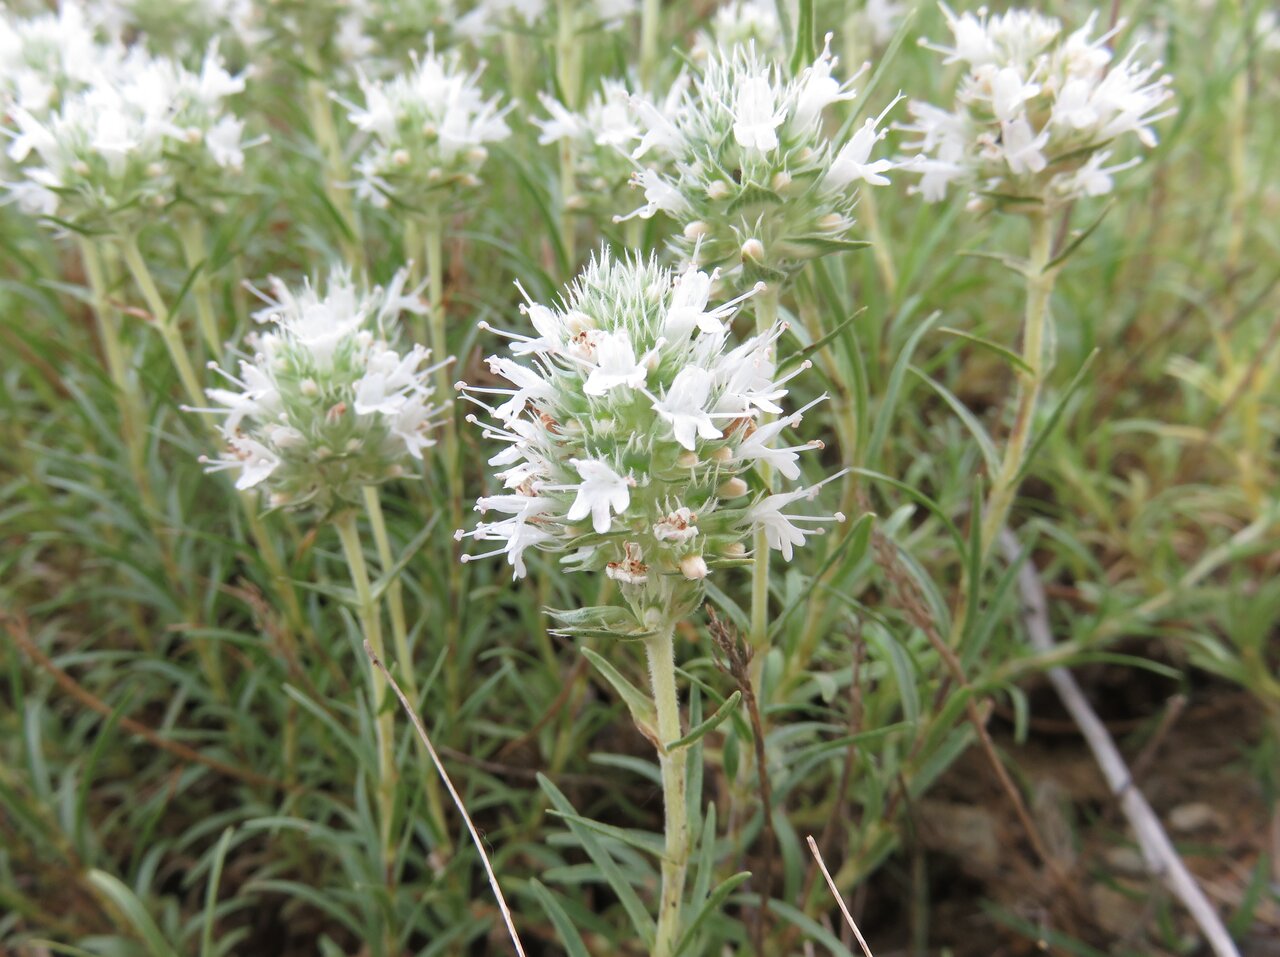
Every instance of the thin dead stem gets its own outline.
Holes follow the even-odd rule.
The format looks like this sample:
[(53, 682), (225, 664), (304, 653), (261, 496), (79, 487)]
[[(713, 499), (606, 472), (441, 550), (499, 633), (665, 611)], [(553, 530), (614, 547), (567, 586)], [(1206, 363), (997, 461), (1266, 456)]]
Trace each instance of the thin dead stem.
[[(118, 721), (121, 727), (152, 745), (188, 763), (199, 764), (225, 776), (256, 786), (280, 790), (287, 790), (283, 782), (205, 755), (185, 745), (165, 738), (149, 727), (133, 719), (121, 716)], [(86, 689), (45, 655), (30, 637), (28, 624), (25, 619), (0, 612), (7, 632), (13, 640), (39, 668), (49, 674), (63, 690), (82, 705), (105, 717), (111, 717), (116, 710)]]
[[(957, 688), (967, 693), (971, 690), (959, 658), (940, 633), (917, 585), (899, 559), (895, 545), (877, 528), (872, 533), (872, 547), (877, 563), (885, 573), (891, 588), (891, 598), (911, 623), (923, 633), (944, 664)], [(1070, 879), (1057, 860), (1049, 851), (1018, 789), (1001, 760), (987, 727), (986, 715), (973, 694), (969, 694), (965, 703), (966, 714), (978, 737), (979, 745), (1011, 804), (1022, 828), (1038, 857), (1052, 873), (1057, 884), (1068, 893), (1072, 893)]]
[(724, 656), (724, 662), (717, 661), (717, 665), (734, 680), (741, 692), (751, 722), (763, 820), (764, 845), (762, 851), (760, 906), (753, 927), (753, 945), (759, 957), (765, 957), (764, 942), (772, 880), (772, 868), (776, 842), (772, 819), (773, 798), (771, 781), (766, 762), (763, 723), (750, 674), (750, 666), (755, 650), (742, 641), (730, 625), (719, 618), (712, 607), (708, 604), (709, 630), (715, 644)]
[(466, 826), (480, 857), (507, 930), (519, 957), (526, 957), (524, 950), (509, 909), (481, 837), (431, 741), (420, 716), (366, 639), (364, 643), (364, 651), (373, 664), (382, 674), (398, 698), (405, 712), (412, 722), (436, 769), (447, 789)]
[(811, 835), (806, 838), (811, 853), (821, 871), (847, 925), (852, 931), (858, 942), (865, 957), (874, 957), (868, 945), (843, 899), (826, 865), (815, 839)]
[[(1071, 673), (1063, 668), (1051, 668), (1048, 676), (1064, 706), (1077, 723), (1105, 778), (1135, 834), (1150, 873), (1159, 878), (1189, 912), (1217, 957), (1239, 957), (1239, 952), (1221, 919), (1173, 846), (1158, 818), (1143, 794), (1135, 785), (1133, 776), (1106, 728), (1091, 707)], [(1038, 652), (1051, 651), (1055, 644), (1049, 620), (1047, 600), (1036, 567), (1028, 560), (1019, 571), (1018, 583), (1023, 605), (1023, 620), (1031, 643)], [(1007, 559), (1012, 563), (1020, 560), (1022, 547), (1012, 533), (1005, 529), (999, 540)]]

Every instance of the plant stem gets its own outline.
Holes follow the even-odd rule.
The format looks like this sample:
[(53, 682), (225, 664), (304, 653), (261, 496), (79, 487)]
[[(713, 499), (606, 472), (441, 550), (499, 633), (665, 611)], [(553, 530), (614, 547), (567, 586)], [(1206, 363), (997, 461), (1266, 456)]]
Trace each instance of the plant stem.
[(661, 868), (661, 895), (653, 957), (671, 957), (679, 938), (682, 905), (689, 850), (686, 792), (686, 755), (683, 749), (672, 753), (666, 746), (682, 737), (681, 715), (675, 678), (674, 649), (674, 622), (667, 622), (656, 629), (656, 634), (645, 640), (660, 744), (658, 748), (664, 798), (665, 850)]
[[(391, 579), (386, 588), (386, 600), (389, 611), (395, 655), (400, 671), (399, 679), (405, 692), (416, 710), (423, 706), (416, 679), (416, 670), (408, 639), (407, 620), (404, 607), (402, 583), (398, 575)], [(423, 764), (424, 790), (428, 803), (432, 825), (439, 848), (447, 852), (450, 848), (450, 841), (445, 823), (443, 802), (438, 780), (424, 746), (419, 741), (418, 748)], [(366, 486), (363, 490), (365, 510), (373, 535), (379, 563), (385, 575), (395, 564), (378, 491), (375, 486)]]
[(218, 330), (218, 324), (212, 298), (207, 249), (205, 243), (203, 223), (193, 217), (180, 217), (178, 225), (178, 232), (188, 270), (199, 270), (192, 281), (191, 289), (194, 299), (199, 330), (209, 356), (216, 359), (220, 356), (223, 346)]
[(100, 252), (92, 240), (81, 236), (79, 242), (82, 261), (91, 292), (93, 312), (112, 384), (117, 394), (116, 398), (121, 414), (122, 436), (125, 442), (133, 475), (145, 500), (150, 495), (149, 480), (145, 466), (145, 450), (142, 443), (142, 437), (145, 430), (145, 414), (138, 394), (132, 383), (124, 350), (108, 299), (105, 273)]
[[(750, 639), (755, 656), (752, 662), (752, 683), (758, 697), (762, 700), (760, 681), (765, 655), (768, 649), (770, 551), (764, 529), (759, 529), (754, 533)], [(758, 335), (765, 335), (776, 321), (779, 304), (779, 286), (771, 282), (758, 296), (755, 304), (756, 330)], [(764, 488), (771, 491), (773, 479), (772, 467), (761, 459), (756, 466)]]
[(151, 313), (153, 322), (167, 349), (189, 404), (198, 407), (203, 405), (203, 391), (190, 359), (186, 346), (148, 267), (140, 252), (135, 235), (127, 235), (122, 243), (125, 261)]
[[(180, 333), (166, 304), (138, 248), (136, 235), (125, 238), (123, 249), (125, 260), (142, 294), (181, 381), (189, 403), (194, 406), (202, 405), (203, 393)], [(257, 510), (257, 501), (253, 493), (245, 491), (237, 493), (259, 554), (266, 566), (278, 596), (283, 600), (290, 632), (307, 633), (302, 609), (276, 540), (265, 528)], [(222, 436), (208, 413), (201, 413), (200, 417), (216, 440), (221, 443)]]
[[(388, 684), (381, 672), (371, 663), (369, 667), (377, 749), (376, 791), (379, 811), (379, 830), (384, 873), (389, 886), (392, 882), (394, 846), (392, 839), (395, 798), (395, 771), (393, 747), (394, 710), (387, 706)], [(379, 659), (386, 660), (380, 616), (371, 588), (354, 512), (348, 509), (333, 518), (340, 539), (357, 599), (357, 611), (363, 635)]]
[[(444, 291), (443, 223), (439, 209), (434, 208), (429, 211), (424, 224), (426, 262), (428, 282), (429, 309), (426, 335), (435, 362), (439, 363), (449, 356)], [(445, 647), (451, 650), (445, 666), (446, 689), (450, 711), (457, 710), (461, 679), (456, 651), (461, 645), (461, 610), (464, 606), (463, 566), (455, 553), (448, 564), (449, 612), (446, 616)], [(446, 409), (442, 432), (442, 453), (450, 529), (462, 528), (463, 520), (461, 506), (461, 464), (455, 408), (449, 403)], [(435, 374), (435, 389), (442, 400), (452, 392), (448, 365), (440, 365)]]
[(660, 33), (661, 0), (644, 0), (642, 11), (640, 64), (639, 69), (640, 88), (642, 92), (648, 92), (652, 90), (655, 79), (654, 75), (658, 58), (658, 44)]
[(309, 50), (305, 57), (306, 66), (312, 75), (306, 82), (307, 107), (312, 130), (321, 149), (325, 165), (324, 192), (341, 223), (340, 245), (347, 263), (354, 267), (362, 267), (364, 263), (359, 220), (355, 212), (349, 191), (340, 184), (347, 176), (346, 163), (325, 85), (319, 78), (322, 74), (322, 68), (314, 52)]
[(1031, 237), (1026, 273), (1026, 297), (1022, 357), (1027, 369), (1019, 371), (1015, 418), (999, 473), (995, 476), (986, 502), (980, 544), (980, 560), (985, 561), (1000, 531), (1004, 526), (1017, 491), (1020, 476), (1032, 435), (1036, 409), (1045, 378), (1044, 339), (1049, 312), (1049, 302), (1058, 269), (1048, 266), (1052, 256), (1053, 226), (1048, 215), (1038, 214), (1030, 217)]

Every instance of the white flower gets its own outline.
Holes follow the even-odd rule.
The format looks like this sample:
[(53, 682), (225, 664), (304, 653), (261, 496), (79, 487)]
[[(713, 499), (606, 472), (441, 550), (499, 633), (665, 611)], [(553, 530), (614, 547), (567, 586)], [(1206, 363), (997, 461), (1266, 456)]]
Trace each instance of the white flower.
[[(883, 112), (880, 117), (867, 119), (837, 154), (826, 174), (825, 181), (832, 186), (839, 188), (859, 180), (874, 186), (889, 185), (890, 181), (883, 173), (894, 168), (896, 163), (884, 158), (872, 161), (870, 157), (873, 147), (887, 135), (887, 131), (877, 130), (877, 124), (883, 120)], [(896, 98), (890, 107), (897, 103)]]
[(577, 486), (575, 499), (566, 516), (569, 521), (577, 521), (591, 515), (594, 530), (600, 535), (609, 530), (611, 522), (611, 512), (620, 514), (626, 511), (630, 501), (630, 481), (617, 473), (604, 461), (572, 459), (569, 464), (573, 466), (582, 478), (582, 482)]
[(612, 389), (620, 387), (637, 388), (643, 386), (647, 375), (647, 370), (643, 362), (637, 360), (631, 340), (625, 332), (619, 331), (602, 336), (595, 344), (596, 365), (582, 388), (587, 395), (601, 396)]
[(876, 122), (855, 135), (853, 144), (830, 137), (823, 112), (855, 95), (848, 81), (838, 81), (828, 39), (820, 55), (795, 79), (786, 79), (777, 64), (761, 55), (754, 44), (720, 49), (707, 55), (702, 69), (690, 74), (689, 87), (663, 109), (642, 104), (636, 111), (643, 133), (631, 156), (654, 164), (635, 173), (632, 181), (645, 188), (646, 205), (627, 215), (647, 218), (660, 211), (677, 222), (680, 231), (669, 241), (682, 260), (703, 267), (721, 267), (722, 279), (744, 292), (758, 282), (783, 280), (808, 260), (833, 251), (852, 229), (857, 182), (883, 183), (882, 173), (895, 164), (890, 160), (872, 160), (870, 150), (881, 139)]
[(335, 99), (347, 107), (350, 121), (371, 140), (354, 165), (360, 177), (356, 193), (378, 205), (386, 204), (386, 193), (403, 196), (408, 201), (428, 192), (474, 185), (488, 155), (484, 145), (506, 139), (511, 134), (504, 117), (511, 107), (501, 107), (498, 97), (485, 98), (479, 86), (481, 70), (465, 73), (457, 50), (445, 55), (437, 54), (429, 37), (426, 54), (415, 57), (411, 70), (384, 81), (358, 74), (362, 103), (351, 103), (335, 95)]
[(693, 450), (696, 446), (695, 436), (704, 439), (716, 439), (723, 435), (715, 426), (706, 410), (714, 380), (710, 371), (692, 365), (679, 371), (663, 399), (653, 401), (653, 408), (665, 420), (671, 424), (676, 441), (686, 449)]
[(270, 330), (247, 337), (253, 352), (239, 362), (240, 377), (218, 370), (236, 388), (210, 388), (207, 393), (217, 406), (203, 410), (225, 416), (220, 427), (229, 453), (209, 466), (210, 470), (240, 466), (240, 487), (265, 486), (272, 502), (290, 507), (360, 502), (364, 487), (402, 476), (408, 459), (421, 459), (441, 409), (430, 404), (430, 377), (440, 366), (426, 366), (428, 351), (418, 344), (402, 353), (394, 346), (401, 312), (420, 309), (416, 294), (404, 294), (405, 274), (399, 273), (387, 288), (361, 289), (344, 270), (333, 271), (323, 292), (307, 283), (297, 292), (273, 276), (265, 307), (254, 316)]
[(959, 83), (954, 110), (948, 111), (922, 103), (908, 104), (914, 123), (903, 127), (921, 137), (907, 147), (920, 151), (912, 170), (923, 175), (919, 191), (930, 201), (943, 198), (950, 182), (961, 181), (988, 198), (984, 202), (1007, 203), (1014, 209), (1040, 208), (1111, 190), (1111, 181), (1090, 158), (1127, 133), (1133, 133), (1144, 147), (1156, 145), (1152, 124), (1172, 112), (1160, 108), (1169, 100), (1168, 77), (1156, 77), (1160, 65), (1138, 66), (1132, 52), (1116, 63), (1106, 45), (1116, 30), (1091, 40), (1096, 14), (1081, 28), (1062, 39), (1059, 21), (1016, 9), (999, 15), (955, 14), (943, 7), (954, 36), (954, 47), (931, 46), (970, 67)]
[[(757, 528), (775, 528), (774, 538), (797, 544), (787, 528), (807, 520), (781, 511), (791, 498), (756, 510), (747, 479), (755, 462), (773, 463), (786, 480), (799, 476), (799, 453), (821, 449), (822, 443), (774, 447), (783, 425), (798, 426), (809, 405), (776, 422), (764, 422), (763, 412), (780, 413), (787, 381), (810, 366), (806, 360), (779, 377), (773, 355), (785, 328), (780, 323), (729, 349), (726, 325), (739, 299), (709, 306), (715, 276), (691, 267), (676, 277), (653, 261), (613, 260), (606, 252), (591, 262), (555, 309), (528, 302), (522, 312), (537, 320), (536, 337), (504, 332), (517, 359), (489, 366), (512, 386), (459, 385), (468, 399), (488, 414), (481, 434), (504, 445), (489, 461), (505, 491), (479, 496), (476, 508), (508, 516), (458, 535), (506, 542), (488, 555), (506, 554), (518, 578), (525, 570), (520, 557), (529, 545), (555, 552), (571, 569), (602, 572), (620, 584), (619, 596), (636, 614), (636, 628), (642, 628), (646, 608), (665, 614), (687, 612), (700, 601), (704, 580), (717, 564), (741, 563), (746, 542)], [(490, 407), (489, 396), (521, 394), (520, 402)], [(600, 627), (633, 634), (614, 619)], [(819, 485), (802, 492), (812, 498)]]
[(780, 551), (784, 561), (792, 561), (794, 546), (804, 546), (809, 535), (822, 533), (822, 529), (807, 529), (802, 526), (806, 523), (844, 522), (845, 518), (839, 511), (830, 516), (809, 516), (786, 513), (782, 510), (800, 500), (813, 500), (821, 486), (844, 473), (839, 473), (814, 486), (783, 493), (776, 493), (765, 496), (749, 509), (751, 517), (764, 531), (769, 548)]
[(778, 108), (772, 83), (767, 75), (756, 75), (742, 80), (735, 99), (733, 133), (739, 145), (763, 152), (775, 149), (778, 145), (777, 127), (786, 119), (786, 110)]
[(831, 34), (827, 34), (824, 41), (824, 49), (815, 63), (804, 70), (801, 77), (794, 110), (794, 119), (799, 125), (808, 124), (819, 120), (824, 110), (835, 102), (853, 99), (857, 93), (851, 89), (851, 80), (841, 83), (831, 75), (836, 62), (830, 51)]

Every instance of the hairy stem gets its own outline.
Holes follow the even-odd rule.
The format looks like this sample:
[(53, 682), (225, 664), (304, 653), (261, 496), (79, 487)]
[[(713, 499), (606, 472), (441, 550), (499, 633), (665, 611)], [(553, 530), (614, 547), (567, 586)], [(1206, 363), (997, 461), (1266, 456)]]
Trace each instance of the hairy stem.
[(686, 756), (683, 749), (670, 753), (666, 746), (682, 737), (680, 709), (675, 677), (674, 650), (674, 623), (664, 623), (645, 643), (658, 726), (660, 767), (663, 785), (665, 848), (661, 869), (661, 895), (653, 957), (672, 957), (679, 938), (682, 906), (689, 850), (686, 792)]
[[(762, 527), (754, 532), (750, 641), (755, 657), (752, 663), (752, 683), (759, 697), (761, 675), (765, 654), (768, 650), (769, 598), (769, 576), (770, 554), (767, 538)], [(759, 295), (755, 304), (756, 329), (759, 336), (769, 331), (776, 320), (779, 304), (779, 286), (771, 282)], [(773, 478), (772, 467), (761, 459), (757, 467), (764, 489), (771, 489)]]
[(1031, 438), (1036, 409), (1045, 378), (1044, 339), (1049, 310), (1049, 302), (1056, 276), (1056, 269), (1049, 266), (1052, 253), (1052, 223), (1048, 216), (1039, 214), (1031, 217), (1031, 240), (1026, 272), (1026, 297), (1022, 357), (1026, 369), (1020, 370), (1014, 423), (1008, 441), (999, 473), (995, 477), (987, 499), (981, 535), (981, 558), (985, 560), (1006, 520), (1015, 497)]
[(213, 303), (207, 251), (203, 224), (193, 217), (181, 217), (179, 221), (178, 230), (187, 269), (199, 269), (192, 281), (191, 289), (194, 300), (199, 330), (209, 356), (218, 359), (223, 348)]
[(188, 403), (196, 408), (203, 405), (203, 391), (181, 334), (139, 249), (136, 236), (130, 235), (123, 240), (123, 253), (125, 261), (151, 314), (152, 320), (166, 347)]
[[(416, 670), (408, 638), (407, 620), (403, 598), (403, 586), (397, 574), (388, 583), (385, 594), (390, 618), (394, 651), (400, 670), (400, 682), (416, 710), (423, 706), (416, 679)], [(372, 531), (379, 563), (385, 575), (395, 564), (378, 491), (375, 486), (366, 486), (363, 490), (365, 510)], [(434, 773), (426, 750), (419, 741), (418, 747), (432, 827), (440, 847), (447, 850), (450, 843), (444, 817), (444, 809), (438, 778)]]
[[(379, 819), (379, 831), (384, 872), (389, 886), (393, 869), (394, 847), (392, 839), (395, 798), (394, 731), (394, 711), (387, 706), (388, 684), (381, 671), (370, 664), (370, 679), (377, 746), (376, 789)], [(335, 517), (334, 523), (340, 539), (357, 601), (357, 611), (363, 635), (379, 659), (386, 659), (380, 615), (372, 592), (354, 511), (347, 510)]]
[(661, 0), (644, 0), (642, 9), (641, 44), (639, 74), (641, 91), (646, 92), (652, 90), (655, 79), (654, 75), (658, 59), (658, 47), (661, 23)]

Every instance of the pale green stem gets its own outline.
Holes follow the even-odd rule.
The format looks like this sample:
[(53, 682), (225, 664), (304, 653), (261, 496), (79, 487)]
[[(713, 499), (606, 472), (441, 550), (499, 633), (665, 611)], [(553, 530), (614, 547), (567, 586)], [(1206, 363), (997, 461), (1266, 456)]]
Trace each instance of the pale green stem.
[(309, 51), (306, 57), (306, 65), (314, 76), (306, 81), (307, 104), (312, 130), (321, 149), (325, 164), (324, 191), (344, 225), (340, 244), (349, 265), (362, 268), (364, 262), (359, 219), (355, 212), (350, 193), (341, 183), (349, 176), (343, 150), (334, 120), (331, 103), (325, 85), (319, 78), (322, 68), (313, 52)]
[(179, 219), (178, 230), (187, 269), (200, 269), (192, 281), (191, 290), (194, 301), (199, 330), (209, 356), (216, 359), (220, 357), (223, 347), (213, 302), (207, 251), (203, 224), (195, 217), (183, 217)]
[[(106, 274), (100, 250), (91, 239), (81, 236), (79, 243), (82, 260), (90, 288), (93, 312), (121, 418), (121, 433), (129, 463), (130, 471), (149, 514), (156, 512), (150, 477), (147, 470), (145, 446), (146, 412), (131, 375), (114, 314), (109, 302)], [(138, 605), (130, 602), (130, 616), (140, 643), (146, 651), (152, 651), (154, 646)]]
[(895, 299), (898, 283), (898, 279), (888, 241), (882, 230), (873, 188), (868, 187), (860, 193), (859, 203), (867, 229), (867, 234), (872, 245), (872, 250), (885, 290), (890, 300)]
[(81, 237), (79, 241), (81, 257), (90, 288), (93, 310), (107, 365), (108, 373), (116, 392), (121, 414), (122, 432), (135, 480), (145, 495), (149, 489), (149, 482), (145, 467), (145, 450), (141, 441), (145, 426), (145, 416), (138, 393), (133, 384), (113, 313), (108, 300), (105, 272), (99, 250), (89, 238)]
[(1049, 265), (1052, 257), (1053, 223), (1047, 215), (1040, 214), (1030, 217), (1031, 239), (1026, 271), (1026, 297), (1022, 357), (1026, 369), (1019, 372), (1014, 425), (1009, 436), (1000, 470), (993, 480), (982, 521), (980, 558), (984, 561), (1006, 521), (1017, 492), (1019, 480), (1031, 440), (1035, 415), (1045, 376), (1044, 349), (1050, 298), (1056, 277), (1056, 268)]
[[(189, 404), (202, 407), (203, 394), (182, 338), (147, 266), (138, 249), (136, 237), (128, 236), (123, 245), (125, 260), (140, 289), (181, 381)], [(291, 630), (306, 632), (303, 612), (276, 541), (265, 529), (258, 514), (256, 497), (251, 492), (240, 492), (238, 496), (242, 506), (259, 555), (266, 565), (278, 595), (282, 598)], [(200, 416), (217, 441), (222, 441), (222, 437), (209, 414), (201, 412)]]
[[(754, 654), (751, 666), (751, 678), (757, 695), (761, 694), (760, 680), (768, 644), (770, 581), (770, 550), (764, 529), (760, 528), (754, 533), (750, 639)], [(767, 333), (776, 321), (779, 305), (779, 285), (771, 282), (757, 297), (755, 304), (756, 329), (758, 336)], [(773, 481), (773, 468), (761, 459), (756, 466), (765, 490), (771, 490)]]
[(135, 281), (152, 316), (153, 324), (164, 342), (189, 404), (195, 407), (203, 407), (203, 391), (180, 332), (139, 250), (136, 236), (130, 235), (123, 240), (123, 250), (125, 261)]
[[(444, 303), (444, 285), (443, 223), (439, 209), (431, 209), (425, 223), (425, 235), (429, 304), (427, 339), (432, 348), (434, 361), (438, 363), (448, 357), (446, 314)], [(455, 408), (450, 404), (446, 411), (443, 426), (443, 453), (450, 528), (462, 528), (461, 495), (461, 465)], [(461, 609), (465, 598), (463, 591), (463, 567), (457, 555), (448, 564), (450, 614), (446, 616), (445, 646), (452, 652), (460, 646)], [(451, 708), (457, 705), (461, 679), (456, 655), (451, 653), (445, 662), (446, 690)], [(442, 402), (452, 393), (448, 365), (442, 365), (436, 372), (436, 391)]]
[(642, 10), (640, 65), (639, 79), (642, 92), (650, 92), (653, 88), (658, 58), (658, 49), (660, 34), (662, 9), (661, 0), (644, 0)]
[[(577, 109), (581, 82), (581, 44), (574, 31), (576, 11), (580, 0), (560, 0), (557, 15), (556, 61), (557, 79), (565, 106), (571, 110)], [(576, 261), (575, 238), (575, 214), (570, 205), (575, 196), (574, 157), (573, 142), (567, 137), (560, 141), (560, 191), (561, 195), (560, 224), (561, 241), (564, 248), (568, 267), (571, 272)]]
[(669, 622), (656, 629), (656, 633), (645, 641), (654, 704), (656, 709), (660, 767), (663, 786), (665, 847), (661, 868), (661, 895), (653, 957), (671, 957), (674, 953), (681, 929), (681, 915), (689, 850), (689, 835), (686, 794), (686, 754), (684, 749), (670, 752), (666, 746), (682, 737), (680, 709), (675, 677), (674, 648), (674, 623)]
[[(377, 748), (376, 792), (378, 807), (380, 842), (385, 876), (390, 885), (393, 871), (394, 844), (392, 839), (395, 798), (394, 731), (394, 709), (387, 706), (388, 684), (379, 669), (370, 661), (369, 669)], [(340, 539), (357, 600), (357, 611), (363, 635), (379, 660), (388, 661), (384, 644), (380, 617), (371, 588), (354, 512), (349, 510), (335, 517), (334, 523)]]
[[(400, 680), (406, 695), (416, 708), (421, 708), (422, 702), (416, 679), (416, 670), (413, 657), (408, 641), (408, 630), (403, 598), (403, 586), (398, 574), (387, 583), (385, 596), (390, 618), (396, 662), (399, 666)], [(444, 817), (444, 808), (439, 781), (424, 745), (419, 740), (418, 747), (424, 781), (424, 788), (439, 846), (447, 853), (450, 843)], [(385, 575), (395, 564), (378, 491), (375, 486), (366, 486), (363, 490), (365, 508), (372, 532), (380, 566)]]

